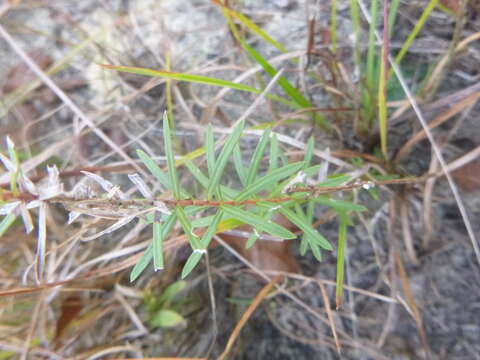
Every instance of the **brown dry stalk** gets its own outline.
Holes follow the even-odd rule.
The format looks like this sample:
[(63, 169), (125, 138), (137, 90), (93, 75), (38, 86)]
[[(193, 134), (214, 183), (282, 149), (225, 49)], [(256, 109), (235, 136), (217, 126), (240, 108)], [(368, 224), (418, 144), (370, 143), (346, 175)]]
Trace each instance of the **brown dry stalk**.
[[(277, 203), (282, 203), (295, 200), (293, 196), (284, 196), (273, 198), (259, 198), (240, 201), (217, 201), (207, 200), (185, 199), (180, 200), (159, 198), (154, 200), (146, 199), (134, 199), (130, 200), (108, 199), (95, 198), (85, 199), (78, 199), (62, 197), (57, 197), (47, 200), (51, 203), (60, 203), (66, 205), (81, 205), (89, 208), (102, 207), (107, 207), (111, 209), (135, 207), (135, 208), (156, 207), (159, 202), (171, 207), (179, 206), (183, 207), (190, 206), (220, 207), (226, 205), (237, 206), (252, 205), (256, 205), (261, 202)], [(353, 190), (361, 188), (368, 189), (375, 186), (386, 185), (394, 185), (409, 184), (423, 182), (435, 174), (429, 174), (420, 177), (385, 180), (379, 180), (357, 181), (351, 184), (347, 185), (331, 187), (311, 186), (301, 187), (295, 187), (287, 191), (287, 194), (307, 192), (310, 196), (316, 196), (322, 194), (328, 194), (341, 191)]]

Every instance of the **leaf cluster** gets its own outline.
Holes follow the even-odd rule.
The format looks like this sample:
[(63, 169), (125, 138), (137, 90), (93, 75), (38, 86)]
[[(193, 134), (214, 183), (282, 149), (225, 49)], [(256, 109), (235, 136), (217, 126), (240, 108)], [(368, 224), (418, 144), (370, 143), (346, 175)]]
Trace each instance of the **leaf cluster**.
[[(142, 149), (137, 151), (139, 157), (148, 169), (176, 201), (169, 201), (169, 212), (153, 217), (153, 240), (141, 258), (132, 270), (130, 278), (133, 282), (153, 260), (155, 271), (164, 267), (163, 252), (163, 243), (175, 224), (179, 223), (184, 232), (192, 251), (182, 271), (182, 278), (186, 277), (197, 265), (207, 250), (215, 234), (226, 229), (246, 224), (251, 226), (252, 232), (246, 243), (247, 248), (253, 246), (263, 233), (282, 240), (294, 240), (297, 236), (288, 229), (271, 220), (276, 213), (281, 214), (302, 231), (301, 251), (304, 255), (309, 248), (319, 261), (321, 257), (321, 250), (333, 250), (332, 244), (313, 226), (315, 206), (321, 205), (330, 207), (347, 217), (347, 211), (363, 211), (364, 207), (345, 201), (334, 200), (326, 196), (312, 198), (308, 193), (300, 193), (286, 194), (286, 190), (303, 183), (306, 177), (316, 174), (321, 166), (310, 166), (313, 155), (314, 143), (312, 138), (308, 143), (303, 161), (288, 163), (279, 146), (276, 135), (268, 129), (263, 133), (247, 166), (244, 163), (240, 148), (240, 139), (245, 126), (243, 120), (236, 124), (222, 146), (216, 146), (212, 126), (208, 127), (205, 146), (206, 150), (206, 172), (199, 168), (189, 159), (184, 160), (183, 165), (206, 195), (206, 200), (201, 202), (201, 206), (187, 200), (199, 198), (189, 193), (182, 185), (179, 177), (172, 146), (172, 134), (166, 112), (163, 119), (163, 137), (167, 163), (168, 173), (164, 172)], [(241, 185), (240, 189), (230, 187), (220, 181), (225, 178), (228, 161), (233, 160), (236, 175)], [(350, 179), (346, 176), (330, 179), (325, 182), (326, 186), (341, 185)], [(263, 171), (262, 160), (268, 156), (268, 168)], [(266, 157), (267, 147), (270, 153)]]

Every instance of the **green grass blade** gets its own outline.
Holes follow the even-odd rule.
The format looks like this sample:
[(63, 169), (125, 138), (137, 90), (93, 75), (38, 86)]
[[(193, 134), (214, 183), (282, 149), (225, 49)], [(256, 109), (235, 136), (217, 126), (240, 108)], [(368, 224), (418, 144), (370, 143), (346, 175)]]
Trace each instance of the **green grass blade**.
[(367, 61), (367, 90), (371, 95), (375, 88), (376, 83), (375, 74), (375, 62), (376, 48), (375, 31), (377, 26), (378, 10), (378, 0), (372, 0), (371, 3), (370, 14), (371, 20), (369, 28), (368, 40)]
[(189, 257), (183, 268), (181, 278), (183, 279), (187, 277), (190, 273), (196, 266), (202, 258), (203, 252), (199, 251), (194, 251)]
[(344, 184), (352, 178), (348, 175), (332, 175), (334, 176), (330, 176), (327, 180), (317, 185), (320, 187), (333, 187), (340, 186)]
[(158, 221), (153, 222), (153, 253), (154, 267), (155, 271), (160, 270), (164, 268), (163, 253), (163, 247), (162, 228), (162, 224)]
[(296, 214), (291, 210), (285, 207), (281, 207), (279, 211), (282, 214), (299, 228), (308, 236), (312, 238), (316, 244), (327, 250), (331, 250), (333, 249), (330, 243), (315, 229), (305, 219), (300, 216)]
[(258, 240), (259, 236), (258, 232), (254, 231), (253, 231), (249, 237), (246, 243), (245, 247), (246, 249), (250, 249), (256, 242)]
[(10, 213), (4, 217), (0, 223), (0, 237), (3, 236), (3, 235), (13, 223), (15, 221), (16, 217), (13, 213)]
[(344, 211), (342, 212), (350, 211), (354, 211), (359, 212), (368, 210), (367, 209), (367, 208), (361, 205), (346, 201), (342, 200), (334, 199), (329, 198), (325, 196), (317, 196), (313, 201), (320, 204), (330, 207), (338, 211)]
[(207, 249), (213, 237), (216, 233), (216, 232), (218, 225), (222, 219), (223, 213), (222, 209), (219, 209), (213, 218), (213, 219), (205, 232), (202, 237), (201, 242), (201, 248), (203, 249)]
[(259, 167), (263, 157), (264, 152), (270, 136), (270, 129), (264, 130), (264, 132), (259, 142), (258, 143), (254, 153), (251, 160), (250, 165), (247, 176), (246, 186), (251, 185), (254, 181), (257, 175)]
[(179, 206), (175, 206), (175, 213), (177, 216), (179, 221), (192, 248), (193, 249), (199, 249), (201, 248), (200, 244), (200, 240), (194, 233), (193, 235), (192, 227), (191, 223), (187, 217), (183, 208)]
[(293, 239), (297, 236), (285, 228), (269, 220), (266, 222), (264, 218), (254, 214), (251, 212), (239, 209), (239, 208), (227, 205), (223, 205), (222, 208), (226, 214), (240, 221), (250, 225), (255, 228), (259, 231), (267, 232), (273, 236), (278, 237), (282, 239)]
[(190, 160), (186, 159), (184, 162), (184, 164), (193, 176), (200, 184), (200, 185), (206, 189), (207, 189), (209, 184), (209, 180), (198, 167), (193, 164)]
[(173, 150), (172, 141), (172, 136), (169, 122), (168, 117), (165, 111), (163, 118), (163, 133), (165, 152), (167, 160), (167, 164), (169, 172), (170, 183), (172, 184), (172, 189), (175, 199), (180, 199), (181, 197), (180, 190), (180, 186), (177, 174)]
[(269, 36), (264, 30), (257, 26), (254, 22), (244, 15), (235, 11), (219, 1), (220, 0), (212, 0), (213, 3), (218, 6), (229, 15), (235, 18), (245, 26), (249, 30), (285, 54), (287, 52), (286, 48), (281, 44)]
[(419, 19), (416, 23), (412, 31), (409, 35), (407, 39), (404, 43), (401, 49), (395, 58), (396, 65), (399, 65), (405, 55), (420, 31), (422, 29), (431, 13), (438, 4), (439, 0), (430, 0)]
[(344, 275), (344, 263), (346, 240), (346, 233), (348, 224), (348, 220), (345, 214), (340, 214), (339, 235), (338, 245), (337, 260), (336, 290), (336, 307), (338, 310), (341, 306), (343, 293)]
[(234, 163), (237, 174), (243, 187), (247, 186), (246, 185), (247, 177), (247, 172), (245, 167), (243, 163), (242, 157), (239, 145), (237, 144), (234, 149), (233, 152)]
[(393, 28), (395, 24), (397, 12), (398, 12), (398, 7), (400, 3), (400, 0), (392, 0), (392, 1), (389, 8), (388, 25), (388, 30), (389, 38), (392, 34)]
[(98, 64), (105, 68), (117, 71), (153, 77), (159, 77), (173, 80), (189, 82), (214, 86), (224, 87), (259, 94), (262, 91), (247, 85), (230, 82), (225, 80), (198, 75), (173, 72), (143, 68), (126, 66), (119, 66), (104, 64)]
[(214, 193), (218, 190), (219, 182), (229, 158), (235, 146), (238, 142), (242, 134), (244, 126), (244, 122), (242, 119), (237, 125), (227, 139), (215, 163), (215, 168), (211, 177), (210, 178), (210, 183), (207, 190), (207, 198), (211, 199)]
[(209, 124), (207, 132), (206, 141), (206, 154), (208, 170), (209, 176), (211, 177), (213, 173), (215, 166), (215, 150), (214, 139), (213, 130), (211, 124)]
[(140, 259), (135, 265), (132, 270), (130, 274), (130, 282), (132, 282), (136, 280), (148, 265), (153, 258), (153, 242), (151, 242), (148, 246), (146, 250)]
[(241, 201), (246, 199), (254, 195), (260, 191), (284, 178), (288, 177), (297, 172), (303, 167), (304, 162), (296, 162), (274, 170), (268, 173), (264, 176), (258, 179), (250, 185), (241, 191), (236, 198), (236, 200)]
[(148, 156), (143, 150), (138, 149), (137, 154), (140, 159), (147, 168), (157, 179), (166, 189), (171, 190), (172, 188), (170, 180), (165, 172), (157, 165), (155, 161)]
[(331, 39), (331, 50), (334, 55), (336, 54), (337, 36), (337, 7), (337, 2), (336, 0), (332, 0), (331, 15), (330, 29)]

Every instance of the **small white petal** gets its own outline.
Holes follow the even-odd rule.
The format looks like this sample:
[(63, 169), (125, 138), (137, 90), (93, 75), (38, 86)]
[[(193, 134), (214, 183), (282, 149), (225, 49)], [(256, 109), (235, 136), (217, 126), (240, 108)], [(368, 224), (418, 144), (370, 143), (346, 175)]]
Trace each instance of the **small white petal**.
[(146, 183), (144, 181), (137, 173), (132, 173), (134, 174), (128, 174), (128, 178), (134, 183), (140, 192), (144, 197), (148, 199), (152, 199), (153, 195), (150, 189)]
[(27, 209), (31, 209), (39, 207), (42, 203), (42, 201), (38, 200), (34, 200), (30, 202), (27, 205)]
[[(91, 179), (96, 182), (101, 186), (103, 190), (107, 192), (107, 193), (111, 191), (114, 186), (111, 182), (96, 174), (86, 171), (81, 171), (81, 173), (82, 173)], [(127, 199), (127, 197), (121, 191), (117, 190), (115, 192), (119, 197), (121, 199)]]
[(22, 203), (20, 206), (20, 211), (23, 223), (24, 223), (26, 233), (29, 234), (32, 230), (33, 232), (34, 226), (30, 214), (28, 211), (26, 206)]
[(196, 249), (192, 252), (196, 253), (205, 254), (207, 253), (207, 250), (205, 249)]
[(156, 210), (162, 213), (169, 215), (171, 214), (171, 212), (165, 204), (164, 202), (160, 201), (155, 201), (154, 204), (156, 208)]
[(122, 227), (132, 221), (135, 217), (136, 216), (128, 216), (126, 217), (121, 219), (109, 227), (102, 231), (94, 235), (81, 239), (84, 241), (90, 241), (98, 238), (103, 235), (110, 233)]
[(284, 193), (288, 192), (291, 189), (297, 184), (300, 183), (304, 183), (305, 179), (306, 179), (306, 175), (304, 171), (299, 171), (299, 173), (291, 180), (289, 182), (284, 188), (282, 191)]
[(42, 277), (45, 262), (46, 242), (46, 206), (43, 202), (39, 208), (38, 223), (37, 248), (36, 255), (37, 266), (36, 270), (36, 279), (38, 283)]
[(7, 157), (1, 153), (0, 154), (0, 160), (3, 164), (5, 168), (6, 168), (8, 172), (14, 172), (15, 170), (15, 166), (13, 162)]
[(0, 206), (0, 215), (7, 215), (9, 214), (17, 208), (21, 203), (20, 201), (14, 201), (16, 202), (11, 202), (4, 204)]
[(38, 190), (36, 186), (27, 176), (23, 175), (22, 175), (19, 180), (20, 183), (30, 194), (37, 195), (39, 194)]
[(74, 212), (73, 211), (68, 214), (68, 225), (72, 224), (81, 214), (82, 213)]

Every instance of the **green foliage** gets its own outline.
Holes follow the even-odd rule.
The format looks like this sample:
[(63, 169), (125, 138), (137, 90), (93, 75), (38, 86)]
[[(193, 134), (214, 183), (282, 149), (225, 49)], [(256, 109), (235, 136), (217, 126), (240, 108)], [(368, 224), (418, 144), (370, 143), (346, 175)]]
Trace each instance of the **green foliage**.
[(184, 300), (179, 296), (188, 284), (182, 280), (170, 284), (160, 295), (154, 294), (147, 290), (144, 295), (144, 304), (147, 314), (147, 322), (153, 327), (170, 328), (185, 322), (184, 318), (178, 311)]
[[(139, 150), (139, 157), (162, 184), (172, 190), (174, 198), (169, 205), (173, 214), (162, 218), (156, 217), (153, 223), (153, 245), (150, 245), (132, 271), (131, 280), (135, 280), (153, 259), (155, 270), (163, 267), (163, 242), (178, 220), (191, 247), (192, 252), (182, 270), (182, 279), (191, 273), (201, 260), (215, 234), (225, 230), (219, 230), (246, 224), (252, 226), (252, 232), (245, 244), (247, 248), (252, 247), (263, 233), (285, 240), (297, 238), (295, 234), (283, 226), (271, 220), (275, 213), (280, 213), (303, 232), (300, 248), (302, 255), (309, 248), (317, 259), (321, 259), (320, 249), (331, 251), (333, 246), (313, 225), (315, 208), (319, 206), (329, 207), (341, 214), (366, 210), (363, 206), (342, 200), (337, 200), (325, 195), (313, 197), (307, 192), (288, 194), (284, 193), (285, 189), (301, 185), (305, 177), (315, 175), (320, 169), (319, 165), (311, 166), (314, 150), (314, 142), (311, 138), (307, 144), (304, 160), (279, 167), (278, 160), (283, 157), (276, 135), (269, 130), (265, 131), (261, 137), (247, 167), (244, 163), (239, 145), (244, 125), (243, 121), (237, 124), (222, 146), (215, 144), (212, 128), (207, 129), (205, 152), (208, 177), (191, 161), (186, 159), (183, 163), (194, 179), (206, 193), (206, 200), (193, 200), (183, 195), (187, 192), (181, 186), (171, 144), (172, 135), (166, 114), (163, 121), (165, 149), (167, 161), (168, 174), (164, 173), (147, 154)], [(225, 176), (225, 170), (229, 161), (233, 161), (241, 185), (240, 189), (231, 188), (221, 183)], [(329, 178), (318, 186), (330, 187), (341, 186), (351, 179), (348, 175), (337, 175)], [(271, 152), (265, 170), (262, 164), (268, 146)], [(194, 198), (202, 199), (202, 193)]]

